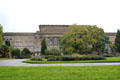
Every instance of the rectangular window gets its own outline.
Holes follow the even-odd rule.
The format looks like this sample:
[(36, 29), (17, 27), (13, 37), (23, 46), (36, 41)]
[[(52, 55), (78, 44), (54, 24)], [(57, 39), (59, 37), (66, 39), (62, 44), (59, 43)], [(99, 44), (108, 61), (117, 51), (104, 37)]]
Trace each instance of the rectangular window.
[(22, 46), (22, 42), (19, 42), (19, 45)]
[(33, 46), (36, 46), (36, 44), (37, 43), (33, 42)]
[(31, 46), (31, 42), (29, 42), (29, 46)]
[(50, 39), (49, 41), (49, 45), (52, 46), (53, 44), (53, 40)]
[(27, 46), (27, 42), (25, 42), (25, 46)]

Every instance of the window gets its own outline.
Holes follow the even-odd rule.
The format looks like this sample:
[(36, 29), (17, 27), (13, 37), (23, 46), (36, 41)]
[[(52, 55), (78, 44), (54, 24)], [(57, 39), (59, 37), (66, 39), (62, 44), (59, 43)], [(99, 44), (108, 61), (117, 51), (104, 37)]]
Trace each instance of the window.
[(27, 46), (27, 42), (25, 42), (25, 46)]
[(15, 45), (16, 47), (19, 46), (19, 42), (17, 40)]
[(31, 46), (31, 42), (29, 42), (29, 46)]
[(36, 44), (37, 43), (33, 42), (33, 46), (36, 46)]
[(18, 42), (16, 42), (15, 46), (18, 46)]
[(41, 49), (37, 48), (37, 52), (41, 51), (39, 50)]
[(53, 45), (53, 40), (49, 40), (49, 45)]
[(20, 42), (19, 45), (22, 46), (22, 42)]
[(59, 47), (60, 43), (60, 40), (57, 40), (57, 44)]

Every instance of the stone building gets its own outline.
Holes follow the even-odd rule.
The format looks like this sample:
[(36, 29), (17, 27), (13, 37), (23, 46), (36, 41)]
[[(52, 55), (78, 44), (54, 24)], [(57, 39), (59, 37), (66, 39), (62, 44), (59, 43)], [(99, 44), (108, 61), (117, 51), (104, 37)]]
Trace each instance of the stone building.
[[(3, 34), (4, 42), (4, 44), (6, 40), (10, 40), (11, 47), (12, 46), (16, 48), (19, 48), (21, 51), (23, 48), (27, 48), (32, 52), (40, 52), (41, 46), (41, 41), (44, 36), (46, 39), (46, 41), (48, 49), (53, 48), (51, 47), (55, 47), (59, 49), (60, 41), (61, 36), (68, 30), (69, 25), (39, 25), (39, 31), (38, 31), (34, 33), (21, 33), (7, 32)], [(110, 38), (110, 40), (113, 44), (115, 40), (116, 33), (106, 33)]]

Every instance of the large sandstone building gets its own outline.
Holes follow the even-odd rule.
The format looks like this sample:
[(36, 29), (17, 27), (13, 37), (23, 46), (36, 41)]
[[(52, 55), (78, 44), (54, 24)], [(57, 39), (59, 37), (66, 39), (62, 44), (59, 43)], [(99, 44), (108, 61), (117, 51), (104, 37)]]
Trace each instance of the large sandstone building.
[[(48, 48), (49, 49), (53, 47), (59, 48), (60, 43), (60, 39), (63, 34), (68, 30), (69, 25), (39, 25), (39, 31), (38, 31), (34, 33), (21, 33), (7, 32), (3, 34), (4, 42), (7, 40), (10, 40), (11, 47), (12, 46), (16, 48), (18, 48), (22, 50), (23, 48), (27, 48), (32, 52), (40, 52), (41, 45), (41, 41), (44, 36), (46, 39), (47, 44)], [(115, 40), (116, 33), (106, 33), (110, 38), (110, 40), (113, 44)]]

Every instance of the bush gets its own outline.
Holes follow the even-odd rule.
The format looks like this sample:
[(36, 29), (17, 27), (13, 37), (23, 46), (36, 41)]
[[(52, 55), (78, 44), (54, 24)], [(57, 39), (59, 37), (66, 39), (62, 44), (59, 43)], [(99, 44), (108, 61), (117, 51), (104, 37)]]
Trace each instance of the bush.
[(104, 60), (105, 58), (103, 56), (95, 55), (86, 55), (82, 57), (81, 60)]
[(64, 61), (73, 61), (77, 59), (76, 57), (72, 56), (63, 56), (62, 59)]
[(38, 56), (34, 56), (36, 57), (32, 57), (30, 58), (31, 60), (42, 61), (42, 57)]
[(11, 54), (12, 58), (18, 58), (16, 59), (20, 58), (20, 49), (16, 48), (15, 48), (11, 50)]
[(33, 56), (35, 57), (31, 57), (30, 60), (41, 61), (47, 61), (47, 59), (43, 58), (40, 56)]
[(71, 56), (73, 56), (77, 58), (79, 58), (83, 57), (83, 55), (76, 53)]
[(61, 51), (55, 48), (51, 49), (46, 51), (46, 55), (52, 55), (57, 56), (61, 55)]
[(106, 57), (113, 57), (113, 55), (112, 54), (104, 53), (103, 56)]
[(30, 58), (31, 54), (30, 50), (26, 48), (24, 48), (21, 53), (21, 56), (24, 58)]
[(0, 45), (0, 56), (3, 57), (9, 57), (9, 47), (6, 45)]

